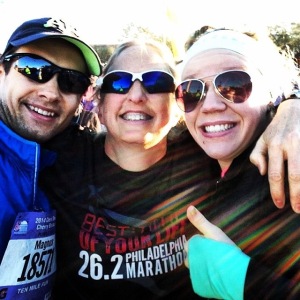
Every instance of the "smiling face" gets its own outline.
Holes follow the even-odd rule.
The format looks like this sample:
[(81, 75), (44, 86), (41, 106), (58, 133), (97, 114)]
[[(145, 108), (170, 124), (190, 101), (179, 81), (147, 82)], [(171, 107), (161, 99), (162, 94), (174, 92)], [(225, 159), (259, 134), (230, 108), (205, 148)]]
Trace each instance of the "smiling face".
[[(208, 155), (218, 160), (223, 170), (228, 168), (234, 158), (241, 154), (257, 136), (260, 131), (260, 127), (270, 96), (265, 86), (262, 75), (256, 70), (250, 67), (254, 62), (247, 61), (245, 57), (229, 50), (219, 49), (214, 49), (203, 52), (193, 57), (187, 64), (182, 73), (182, 80), (193, 79), (203, 79), (206, 83), (206, 96), (199, 102), (194, 110), (185, 114), (185, 118), (187, 126), (192, 136)], [(227, 70), (244, 70), (250, 74), (252, 83), (252, 91), (248, 99), (242, 103), (232, 103), (227, 101), (215, 92), (212, 81), (217, 74)]]
[[(157, 93), (149, 94), (143, 87), (140, 81), (136, 79), (127, 94), (107, 93), (102, 95), (101, 104), (99, 108), (99, 116), (102, 124), (106, 125), (107, 131), (107, 140), (114, 140), (115, 143), (122, 143), (139, 145), (147, 149), (161, 143), (165, 143), (167, 133), (177, 122), (176, 112), (177, 108), (173, 93)], [(133, 45), (124, 50), (118, 55), (109, 69), (109, 73), (115, 70), (122, 70), (137, 73), (152, 70), (160, 70), (165, 71), (171, 74), (161, 56), (154, 47), (147, 46), (146, 49), (138, 45)]]
[[(67, 127), (72, 119), (81, 99), (81, 95), (61, 92), (58, 86), (57, 79), (57, 74), (46, 83), (38, 83), (29, 79), (15, 70), (14, 69), (14, 63), (12, 63), (7, 75), (2, 64), (0, 67), (0, 119), (5, 123), (14, 131), (25, 138), (39, 142), (46, 141)], [(40, 56), (48, 60), (61, 67), (75, 70), (85, 72), (86, 68), (84, 60), (78, 50), (73, 46), (67, 42), (60, 39), (51, 40), (41, 40), (21, 47), (16, 51), (19, 53), (32, 53)]]

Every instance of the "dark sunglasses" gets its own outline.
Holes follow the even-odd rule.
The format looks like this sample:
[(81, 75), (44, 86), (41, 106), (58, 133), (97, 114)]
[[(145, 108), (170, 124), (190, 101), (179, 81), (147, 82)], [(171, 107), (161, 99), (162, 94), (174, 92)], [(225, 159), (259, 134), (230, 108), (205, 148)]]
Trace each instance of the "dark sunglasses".
[(127, 71), (117, 70), (107, 73), (103, 78), (101, 88), (101, 93), (111, 93), (124, 94), (128, 93), (133, 84), (135, 80), (139, 80), (147, 92), (151, 94), (158, 93), (173, 93), (175, 90), (175, 82), (174, 77), (170, 74), (166, 72), (159, 70), (153, 70), (145, 72), (139, 73), (132, 73)]
[[(239, 70), (230, 70), (215, 75), (212, 81), (215, 89), (216, 93), (226, 100), (230, 102), (237, 103), (242, 103), (246, 101), (249, 97), (251, 93), (252, 89), (252, 84), (250, 75), (247, 72)], [(181, 110), (185, 112), (190, 112), (194, 110), (199, 102), (205, 97), (205, 83), (208, 81), (203, 81), (200, 79), (188, 79), (179, 84), (175, 92), (176, 101)]]
[(84, 94), (88, 87), (91, 83), (89, 77), (83, 73), (78, 71), (62, 68), (43, 58), (37, 55), (25, 53), (15, 53), (4, 57), (4, 62), (14, 62), (14, 69), (26, 77), (38, 83), (45, 83), (49, 81), (55, 74), (58, 74), (57, 80), (60, 90), (65, 93)]

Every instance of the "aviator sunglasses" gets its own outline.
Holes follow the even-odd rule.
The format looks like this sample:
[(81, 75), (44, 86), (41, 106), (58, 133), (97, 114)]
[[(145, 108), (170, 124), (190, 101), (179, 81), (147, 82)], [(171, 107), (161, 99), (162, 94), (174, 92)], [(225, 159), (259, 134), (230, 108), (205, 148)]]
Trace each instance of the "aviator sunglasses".
[(133, 84), (135, 80), (139, 80), (144, 88), (149, 94), (160, 93), (173, 93), (175, 90), (175, 82), (174, 77), (170, 74), (164, 71), (158, 70), (153, 70), (145, 72), (139, 73), (133, 73), (126, 71), (119, 70), (115, 70), (106, 74), (103, 78), (101, 88), (101, 93), (108, 93), (125, 94), (129, 91)]
[(216, 74), (212, 80), (204, 81), (200, 79), (190, 79), (186, 80), (179, 84), (175, 91), (176, 101), (180, 109), (186, 112), (190, 112), (194, 110), (199, 102), (205, 97), (205, 86), (206, 82), (211, 81), (213, 84), (215, 92), (223, 98), (228, 101), (234, 103), (242, 103), (246, 101), (249, 97), (251, 93), (252, 89), (252, 84), (250, 75), (247, 72), (239, 70), (230, 70), (220, 73)]
[(73, 70), (60, 67), (45, 59), (44, 58), (34, 54), (22, 53), (15, 53), (4, 57), (4, 62), (14, 62), (14, 69), (26, 77), (38, 83), (45, 83), (49, 81), (55, 74), (58, 74), (57, 80), (59, 88), (63, 93), (83, 94), (91, 83), (89, 77), (83, 73), (78, 71)]

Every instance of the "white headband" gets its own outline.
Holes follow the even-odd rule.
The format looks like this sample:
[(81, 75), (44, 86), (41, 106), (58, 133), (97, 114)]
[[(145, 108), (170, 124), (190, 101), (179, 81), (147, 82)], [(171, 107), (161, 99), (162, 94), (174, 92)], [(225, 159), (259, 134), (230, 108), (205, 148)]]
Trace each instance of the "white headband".
[[(281, 94), (278, 91), (284, 80), (280, 76), (283, 62), (278, 50), (271, 40), (262, 41), (254, 39), (246, 34), (237, 31), (224, 29), (218, 29), (220, 30), (215, 30), (203, 35), (188, 49), (182, 62), (179, 66), (181, 74), (187, 64), (193, 57), (202, 52), (212, 49), (225, 49), (233, 51), (242, 55), (247, 59), (253, 62), (254, 66), (262, 73), (266, 81), (269, 81), (270, 88), (275, 82), (276, 91), (272, 91), (272, 95), (276, 98), (276, 95)], [(276, 77), (274, 81), (274, 74), (278, 72)]]
[(256, 62), (261, 56), (262, 46), (257, 40), (242, 33), (235, 31), (231, 30), (219, 29), (221, 30), (216, 30), (203, 35), (187, 50), (186, 54), (181, 66), (183, 70), (188, 61), (196, 55), (207, 50), (214, 49), (227, 49), (238, 53), (248, 58), (253, 58)]

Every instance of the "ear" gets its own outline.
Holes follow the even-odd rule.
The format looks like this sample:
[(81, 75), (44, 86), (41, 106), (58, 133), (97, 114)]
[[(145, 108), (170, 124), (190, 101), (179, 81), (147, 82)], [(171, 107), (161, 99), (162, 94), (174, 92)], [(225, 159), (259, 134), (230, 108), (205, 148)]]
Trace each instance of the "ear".
[(5, 78), (5, 74), (6, 76), (3, 64), (0, 64), (0, 81), (4, 80), (2, 79)]
[(104, 111), (103, 99), (101, 100), (99, 96), (98, 99), (98, 117), (100, 121), (101, 124), (104, 124), (104, 120), (103, 116), (104, 114), (103, 109)]
[(5, 74), (4, 67), (2, 63), (0, 63), (0, 75), (1, 75)]

